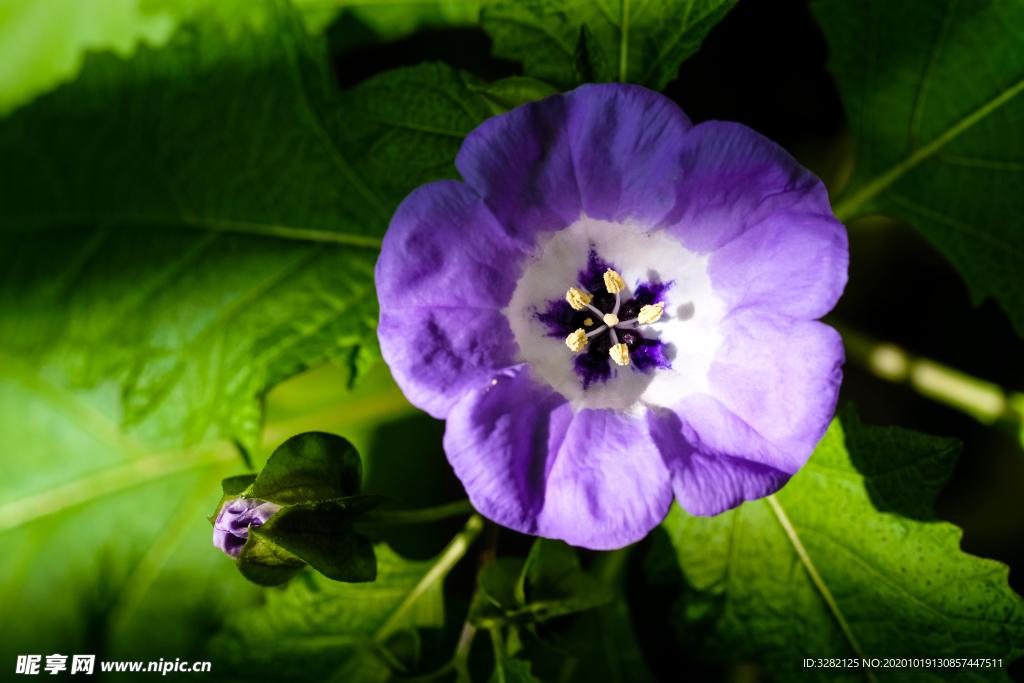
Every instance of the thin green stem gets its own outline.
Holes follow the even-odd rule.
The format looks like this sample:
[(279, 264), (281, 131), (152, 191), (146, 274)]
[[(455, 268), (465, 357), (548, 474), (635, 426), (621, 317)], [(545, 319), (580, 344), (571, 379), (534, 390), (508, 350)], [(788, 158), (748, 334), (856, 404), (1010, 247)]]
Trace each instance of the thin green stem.
[(877, 340), (835, 319), (827, 318), (825, 322), (834, 327), (843, 337), (847, 360), (864, 368), (876, 376), (888, 381), (907, 385), (922, 395), (968, 414), (983, 424), (998, 424), (1015, 435), (1024, 436), (1024, 395), (1014, 392), (1007, 394), (997, 385), (971, 376), (926, 358), (916, 356), (894, 344)]
[(370, 524), (411, 524), (431, 522), (457, 516), (470, 515), (476, 512), (469, 500), (461, 500), (429, 508), (415, 510), (379, 511), (367, 514), (359, 521)]
[[(766, 498), (791, 542), (806, 570), (836, 619), (840, 627), (855, 653), (861, 660), (865, 659), (865, 655), (844, 616), (841, 612), (830, 591), (817, 571), (791, 522), (774, 494)], [(875, 675), (869, 667), (864, 670), (872, 683), (878, 683)]]
[(500, 627), (493, 626), (488, 629), (491, 637), (495, 660), (495, 671), (497, 675), (498, 683), (506, 683), (506, 677), (504, 667), (504, 643), (502, 637)]
[(439, 556), (434, 565), (413, 589), (375, 634), (375, 642), (382, 643), (395, 632), (401, 629), (401, 625), (419, 598), (447, 575), (452, 568), (465, 554), (469, 547), (480, 533), (484, 525), (483, 518), (478, 514), (473, 514), (466, 523), (464, 527), (452, 540)]

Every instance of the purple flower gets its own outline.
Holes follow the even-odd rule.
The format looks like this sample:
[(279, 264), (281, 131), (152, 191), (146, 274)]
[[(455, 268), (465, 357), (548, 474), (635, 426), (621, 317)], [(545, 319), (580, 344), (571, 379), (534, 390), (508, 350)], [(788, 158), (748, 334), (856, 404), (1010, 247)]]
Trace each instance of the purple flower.
[(778, 146), (741, 124), (712, 121), (693, 126), (677, 105), (655, 92), (624, 84), (587, 85), (489, 119), (467, 137), (455, 162), (466, 182), (440, 181), (418, 188), (402, 203), (392, 220), (376, 267), (382, 352), (409, 401), (447, 422), (444, 447), (474, 506), (488, 518), (514, 529), (596, 549), (617, 548), (638, 540), (663, 519), (674, 497), (691, 514), (713, 515), (776, 491), (805, 463), (833, 417), (844, 357), (841, 338), (817, 320), (834, 306), (847, 281), (848, 247), (844, 228), (832, 215), (824, 185)]
[(213, 535), (213, 545), (232, 557), (237, 559), (249, 535), (249, 527), (260, 527), (272, 516), (281, 509), (280, 505), (253, 498), (238, 498), (227, 501), (223, 506), (215, 521)]

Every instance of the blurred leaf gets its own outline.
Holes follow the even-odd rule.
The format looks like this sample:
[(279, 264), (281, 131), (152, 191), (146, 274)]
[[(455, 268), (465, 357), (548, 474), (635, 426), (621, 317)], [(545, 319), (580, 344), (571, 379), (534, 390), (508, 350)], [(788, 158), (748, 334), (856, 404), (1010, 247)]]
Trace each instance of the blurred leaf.
[(313, 34), (322, 31), (343, 12), (348, 12), (374, 33), (380, 42), (396, 41), (422, 29), (466, 27), (478, 25), (481, 7), (490, 0), (478, 0), (416, 1), (395, 2), (387, 0), (292, 0), (295, 7), (302, 12), (307, 27)]
[(482, 26), (494, 39), (494, 56), (523, 62), (525, 75), (569, 89), (585, 81), (598, 82), (626, 81), (660, 91), (677, 76), (680, 64), (697, 51), (708, 32), (731, 8), (737, 0), (650, 0), (646, 2), (618, 0), (515, 0), (495, 3), (484, 8)]
[(261, 30), (272, 14), (269, 3), (243, 0), (91, 0), (87, 3), (70, 0), (0, 0), (0, 117), (64, 82), (73, 80), (80, 72), (88, 53), (108, 52), (122, 59), (130, 59), (141, 49), (158, 49), (166, 45), (183, 21), (200, 21), (218, 27), (229, 41), (244, 30)]
[[(77, 77), (89, 53), (109, 52), (123, 59), (131, 59), (139, 49), (159, 49), (165, 47), (182, 24), (200, 22), (219, 29), (230, 43), (246, 29), (261, 32), (273, 13), (268, 2), (240, 0), (94, 0), (84, 3), (73, 0), (0, 0), (0, 117), (32, 101), (35, 97)], [(310, 34), (319, 34), (344, 11), (351, 13), (383, 43), (397, 40), (423, 28), (478, 26), (482, 2), (459, 0), (440, 2), (367, 2), (363, 0), (292, 0)]]
[[(964, 656), (1001, 658), (1006, 666), (1024, 652), (1024, 601), (1009, 589), (1007, 566), (960, 552), (961, 530), (945, 522), (913, 520), (894, 511), (930, 509), (939, 479), (947, 478), (960, 449), (954, 440), (862, 425), (851, 407), (841, 413), (802, 470), (774, 497), (750, 502), (714, 518), (690, 517), (676, 505), (663, 525), (672, 546), (648, 557), (653, 581), (661, 581), (657, 567), (668, 573), (682, 571), (686, 590), (674, 613), (681, 638), (699, 657), (761, 661), (774, 681), (833, 680), (834, 672), (796, 670), (793, 665), (801, 656), (834, 655)], [(1004, 669), (973, 669), (970, 680), (1008, 680)], [(904, 670), (874, 669), (878, 681), (905, 681)], [(810, 573), (811, 566), (820, 578), (820, 587)]]
[(306, 432), (292, 437), (276, 449), (254, 482), (243, 495), (284, 505), (322, 501), (359, 495), (362, 483), (362, 462), (359, 454), (347, 440), (339, 436), (320, 432)]
[(541, 683), (540, 680), (531, 674), (531, 662), (518, 659), (510, 658), (504, 660), (501, 666), (503, 672), (499, 673), (497, 665), (488, 683)]
[(203, 26), (184, 27), (164, 51), (143, 50), (129, 63), (104, 55), (90, 57), (80, 79), (0, 122), (0, 251), (7, 267), (0, 285), (0, 337), (7, 352), (49, 372), (61, 385), (92, 386), (107, 377), (121, 382), (126, 427), (162, 450), (220, 435), (236, 439), (252, 452), (257, 450), (262, 419), (259, 396), (276, 383), (328, 358), (352, 367), (353, 382), (376, 357), (376, 305), (371, 271), (392, 210), (414, 188), (433, 179), (456, 177), (453, 161), (463, 136), (492, 113), (488, 102), (475, 92), (485, 84), (439, 64), (384, 73), (345, 93), (337, 92), (322, 42), (311, 39), (286, 12), (259, 37), (245, 31), (228, 44), (219, 30)]
[(1007, 312), (1018, 334), (1024, 336), (1024, 171), (1024, 136), (1019, 135), (1024, 119), (1024, 52), (1021, 48), (1024, 5), (1015, 0), (890, 3), (883, 0), (826, 0), (810, 5), (830, 44), (830, 68), (838, 83), (856, 146), (856, 166), (849, 186), (834, 210), (844, 222), (868, 213), (887, 213), (917, 227), (954, 265), (966, 281), (975, 305), (992, 296)]
[(248, 680), (324, 680), (333, 675), (333, 681), (388, 681), (391, 676), (391, 669), (403, 652), (415, 653), (417, 646), (404, 633), (420, 628), (441, 628), (444, 624), (443, 580), (482, 528), (482, 519), (475, 515), (437, 558), (427, 561), (404, 560), (383, 543), (376, 546), (377, 579), (369, 583), (335, 583), (313, 572), (304, 572), (281, 591), (267, 591), (265, 606), (235, 613), (211, 643), (212, 650), (226, 660), (225, 667)]
[(139, 442), (118, 432), (120, 396), (116, 384), (105, 383), (88, 392), (71, 392), (34, 373), (14, 359), (0, 355), (0, 543), (5, 548), (0, 563), (0, 660), (13, 661), (16, 655), (35, 652), (92, 653), (103, 659), (159, 659), (171, 652), (184, 659), (206, 659), (204, 633), (218, 623), (228, 609), (255, 602), (258, 592), (239, 575), (232, 562), (212, 546), (210, 525), (203, 517), (221, 498), (220, 480), (241, 464), (233, 445), (216, 441), (186, 450), (154, 454)]
[[(287, 585), (284, 590), (267, 592), (265, 606), (233, 614), (211, 645), (212, 651), (220, 653), (233, 673), (255, 680), (323, 680), (362, 650), (374, 650), (374, 635), (430, 569), (434, 563), (404, 560), (383, 544), (375, 547), (378, 564), (377, 580), (369, 583), (344, 583), (332, 581), (316, 573), (307, 571)], [(414, 622), (408, 626), (435, 626), (434, 618)]]

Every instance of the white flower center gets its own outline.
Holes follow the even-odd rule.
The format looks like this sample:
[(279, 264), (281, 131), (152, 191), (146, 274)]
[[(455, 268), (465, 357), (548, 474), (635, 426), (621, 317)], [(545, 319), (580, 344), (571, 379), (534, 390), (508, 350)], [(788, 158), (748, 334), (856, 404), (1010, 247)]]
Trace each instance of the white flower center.
[[(707, 375), (722, 337), (718, 328), (726, 310), (723, 301), (713, 293), (707, 269), (708, 257), (695, 254), (661, 231), (649, 231), (634, 223), (617, 224), (583, 217), (565, 229), (545, 235), (535, 253), (528, 257), (509, 306), (504, 309), (519, 348), (519, 361), (531, 364), (536, 379), (550, 385), (569, 400), (574, 410), (609, 408), (632, 412), (647, 406), (668, 407), (690, 394), (708, 391)], [(644, 370), (630, 362), (628, 350), (614, 330), (632, 329), (655, 322), (659, 324), (643, 330), (643, 338), (658, 340), (668, 366)], [(608, 331), (613, 346), (608, 352), (611, 369), (607, 381), (585, 384), (575, 360), (590, 340)], [(593, 294), (576, 281), (577, 274), (586, 270), (591, 251), (616, 268), (604, 276), (604, 285), (619, 300), (610, 314), (591, 305)], [(554, 302), (566, 300), (575, 310), (590, 309), (594, 312), (568, 337), (555, 335), (540, 317)], [(618, 320), (619, 305), (632, 299), (637, 287), (643, 284), (671, 284), (656, 304), (646, 306), (632, 320)]]

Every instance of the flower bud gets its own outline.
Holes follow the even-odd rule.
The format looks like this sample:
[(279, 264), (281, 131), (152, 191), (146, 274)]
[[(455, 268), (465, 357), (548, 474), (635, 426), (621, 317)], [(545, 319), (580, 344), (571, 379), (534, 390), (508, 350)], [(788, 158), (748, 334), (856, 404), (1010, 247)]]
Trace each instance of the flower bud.
[(249, 536), (250, 527), (258, 527), (266, 523), (268, 519), (281, 509), (282, 506), (255, 498), (236, 498), (225, 503), (215, 521), (213, 535), (213, 544), (232, 558), (238, 557)]

